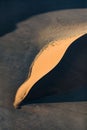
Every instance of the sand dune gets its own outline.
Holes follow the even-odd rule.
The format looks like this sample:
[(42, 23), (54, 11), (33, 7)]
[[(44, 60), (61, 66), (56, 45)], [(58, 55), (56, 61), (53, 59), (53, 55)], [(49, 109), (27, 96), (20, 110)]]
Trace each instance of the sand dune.
[(44, 47), (39, 53), (36, 57), (31, 66), (31, 68), (29, 74), (30, 75), (27, 80), (27, 81), (24, 82), (23, 85), (20, 86), (15, 97), (14, 106), (16, 109), (19, 105), (27, 95), (28, 94), (30, 90), (36, 82), (50, 71), (59, 63), (68, 47), (76, 40), (82, 36), (83, 35), (85, 34), (80, 34), (80, 35), (72, 37), (67, 38), (67, 39), (56, 41), (53, 42), (48, 44), (48, 46)]
[[(6, 28), (5, 32), (1, 31), (2, 35), (0, 38), (0, 130), (32, 130), (59, 130), (57, 129), (65, 130), (69, 129), (78, 130), (86, 130), (87, 128), (86, 121), (87, 123), (87, 45), (86, 43), (87, 39), (87, 35), (82, 36), (75, 41), (73, 43), (68, 49), (64, 55), (62, 59), (56, 67), (51, 71), (39, 80), (33, 87), (29, 93), (26, 98), (22, 103), (22, 108), (19, 110), (14, 109), (13, 104), (14, 97), (17, 90), (23, 83), (27, 78), (29, 68), (32, 62), (38, 53), (44, 46), (52, 41), (66, 41), (65, 39), (77, 37), (87, 33), (87, 9), (75, 9), (57, 10), (53, 11), (34, 16), (34, 15), (22, 21), (17, 24), (16, 17), (22, 14), (20, 12), (19, 15), (14, 14), (14, 16), (4, 21), (2, 19), (3, 27), (4, 27), (4, 23), (8, 22), (5, 26)], [(16, 28), (8, 32), (8, 28), (10, 27), (11, 22), (16, 24)], [(13, 12), (17, 8), (12, 8)], [(9, 27), (6, 26), (9, 22)], [(10, 8), (8, 12), (11, 12)], [(5, 19), (8, 16), (6, 15)], [(3, 31), (5, 28), (2, 28)], [(45, 7), (48, 8), (50, 7)], [(18, 7), (19, 10), (19, 6)]]

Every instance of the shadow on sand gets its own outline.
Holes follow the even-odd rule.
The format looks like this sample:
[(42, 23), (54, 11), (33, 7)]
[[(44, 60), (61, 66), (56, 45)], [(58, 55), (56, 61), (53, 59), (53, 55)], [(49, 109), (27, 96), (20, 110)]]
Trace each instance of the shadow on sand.
[[(34, 15), (35, 15), (51, 11), (65, 9), (72, 9), (85, 8), (87, 7), (87, 3), (86, 0), (78, 0), (80, 1), (72, 0), (66, 0), (68, 1), (62, 0), (24, 0), (26, 1), (22, 0), (13, 0), (3, 1), (1, 0), (0, 3), (0, 36), (2, 36), (17, 29), (17, 24), (20, 22), (25, 20)], [(78, 3), (79, 1), (79, 5)]]
[(33, 103), (48, 103), (65, 102), (70, 102), (83, 101), (87, 101), (87, 34), (84, 35), (75, 41), (70, 46), (67, 50), (65, 54), (59, 64), (51, 71), (41, 79), (35, 84), (26, 98), (22, 103), (21, 105), (23, 105)]

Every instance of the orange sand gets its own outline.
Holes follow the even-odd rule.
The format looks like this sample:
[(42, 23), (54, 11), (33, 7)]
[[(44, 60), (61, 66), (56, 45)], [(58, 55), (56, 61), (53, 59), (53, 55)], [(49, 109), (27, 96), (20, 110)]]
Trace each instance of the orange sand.
[(16, 94), (14, 103), (14, 107), (17, 108), (23, 99), (26, 97), (30, 90), (36, 82), (50, 71), (58, 64), (63, 56), (67, 49), (72, 43), (74, 41), (80, 37), (82, 35), (80, 35), (71, 37), (61, 40), (55, 41), (51, 43), (47, 44), (49, 45), (43, 48), (45, 49), (42, 49), (36, 57), (33, 63), (32, 63), (30, 76), (29, 77), (19, 88)]

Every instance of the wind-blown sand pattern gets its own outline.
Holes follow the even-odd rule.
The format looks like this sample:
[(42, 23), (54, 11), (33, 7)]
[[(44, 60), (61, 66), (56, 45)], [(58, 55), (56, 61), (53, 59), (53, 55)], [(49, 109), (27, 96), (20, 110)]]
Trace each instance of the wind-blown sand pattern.
[(16, 96), (15, 97), (14, 106), (16, 109), (25, 97), (26, 97), (30, 90), (36, 82), (50, 71), (59, 63), (65, 52), (70, 45), (78, 38), (82, 36), (83, 35), (77, 35), (79, 36), (70, 37), (66, 39), (52, 42), (53, 43), (50, 43), (40, 51), (38, 55), (36, 57), (33, 63), (32, 63), (29, 75), (30, 75), (28, 79), (21, 85), (17, 92)]

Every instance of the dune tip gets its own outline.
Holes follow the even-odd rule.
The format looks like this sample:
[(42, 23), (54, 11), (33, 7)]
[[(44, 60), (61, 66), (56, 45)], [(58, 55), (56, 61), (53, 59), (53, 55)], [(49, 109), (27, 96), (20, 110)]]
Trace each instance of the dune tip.
[(18, 103), (17, 105), (14, 101), (13, 105), (15, 109), (20, 109), (21, 107)]

